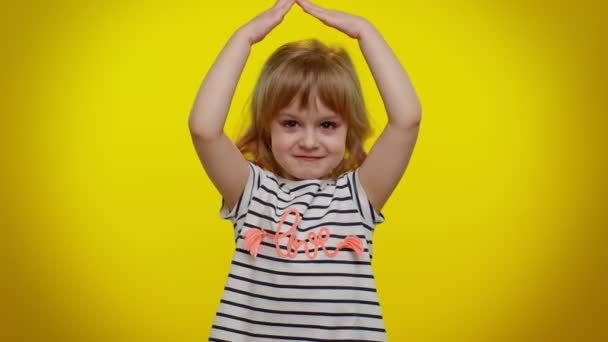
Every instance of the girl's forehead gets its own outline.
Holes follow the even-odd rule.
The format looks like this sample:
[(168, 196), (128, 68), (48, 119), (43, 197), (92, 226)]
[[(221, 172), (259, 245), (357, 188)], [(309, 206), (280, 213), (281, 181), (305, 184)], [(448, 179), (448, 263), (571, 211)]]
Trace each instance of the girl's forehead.
[(289, 118), (303, 120), (342, 120), (341, 116), (334, 112), (328, 109), (326, 110), (315, 110), (310, 108), (305, 110), (301, 110), (296, 108), (291, 109), (289, 108), (285, 108), (278, 113), (276, 117), (279, 118)]
[(275, 118), (279, 119), (290, 119), (302, 121), (320, 122), (321, 121), (339, 121), (339, 122), (343, 121), (342, 117), (334, 113), (321, 112), (317, 113), (300, 113), (282, 112)]
[(278, 111), (278, 115), (305, 116), (340, 116), (330, 108), (325, 105), (318, 96), (313, 95), (308, 97), (304, 102), (301, 97), (302, 96), (298, 96), (294, 97), (290, 103), (285, 107)]

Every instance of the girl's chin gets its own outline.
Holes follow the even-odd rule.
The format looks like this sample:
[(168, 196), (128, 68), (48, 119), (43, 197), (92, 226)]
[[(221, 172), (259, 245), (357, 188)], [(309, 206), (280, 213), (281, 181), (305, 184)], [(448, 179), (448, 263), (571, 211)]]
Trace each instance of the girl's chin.
[(288, 170), (293, 172), (288, 172), (289, 177), (285, 177), (292, 180), (298, 180), (319, 179), (321, 178), (326, 174), (315, 170), (303, 170), (302, 168), (298, 168), (300, 169)]
[(299, 180), (322, 179), (326, 177), (331, 173), (332, 169), (327, 169), (328, 167), (327, 163), (307, 162), (298, 162), (293, 160), (285, 162), (285, 167), (281, 167), (284, 175), (283, 178), (294, 180)]

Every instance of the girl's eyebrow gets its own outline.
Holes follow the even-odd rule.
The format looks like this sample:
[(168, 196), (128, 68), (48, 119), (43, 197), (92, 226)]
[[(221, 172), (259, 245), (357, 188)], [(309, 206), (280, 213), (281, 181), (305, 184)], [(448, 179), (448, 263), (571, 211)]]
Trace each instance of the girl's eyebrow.
[(280, 112), (279, 115), (280, 116), (294, 118), (300, 118), (296, 115), (288, 113)]
[[(341, 119), (341, 117), (339, 115), (335, 114), (327, 114), (318, 119), (319, 121), (336, 120), (340, 121)], [(283, 117), (287, 117), (295, 119), (297, 119), (301, 118), (301, 116), (289, 113), (282, 112), (282, 113), (278, 114)]]

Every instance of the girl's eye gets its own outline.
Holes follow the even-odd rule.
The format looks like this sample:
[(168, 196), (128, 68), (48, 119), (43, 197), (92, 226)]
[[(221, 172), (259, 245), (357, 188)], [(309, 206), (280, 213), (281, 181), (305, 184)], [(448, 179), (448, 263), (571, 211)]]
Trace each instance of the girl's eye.
[(282, 122), (282, 126), (289, 128), (292, 128), (297, 126), (297, 122), (293, 120), (286, 120)]
[(329, 129), (333, 129), (337, 128), (337, 123), (330, 121), (326, 122), (324, 122), (320, 125), (324, 128)]

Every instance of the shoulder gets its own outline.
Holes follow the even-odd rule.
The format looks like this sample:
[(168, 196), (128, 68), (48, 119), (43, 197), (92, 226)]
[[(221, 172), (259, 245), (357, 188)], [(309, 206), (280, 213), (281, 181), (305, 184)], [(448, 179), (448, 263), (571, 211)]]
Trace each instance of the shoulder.
[(382, 213), (374, 209), (368, 197), (366, 189), (364, 189), (359, 177), (359, 168), (352, 170), (344, 173), (338, 177), (337, 185), (345, 185), (348, 189), (352, 198), (356, 205), (359, 212), (365, 221), (371, 224), (376, 224), (384, 222), (384, 217)]
[(261, 182), (262, 180), (267, 179), (277, 179), (277, 176), (272, 172), (264, 168), (255, 162), (251, 161), (247, 161), (250, 171), (250, 178), (257, 178), (257, 180)]
[(222, 200), (222, 206), (220, 210), (220, 216), (225, 219), (235, 219), (246, 210), (255, 194), (264, 184), (271, 173), (255, 163), (251, 161), (247, 160), (248, 171), (248, 175), (246, 183), (240, 194), (239, 198), (234, 205), (228, 205), (223, 197)]

